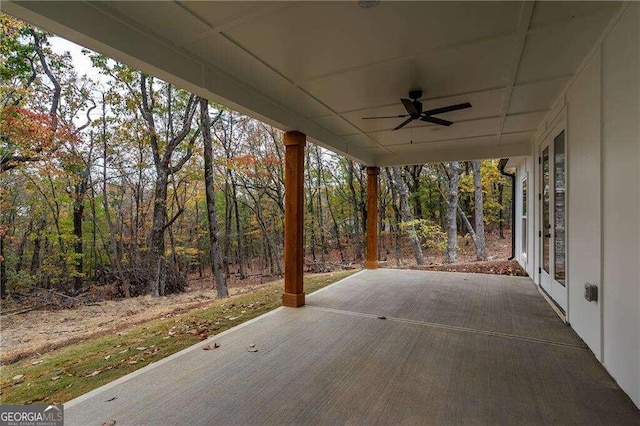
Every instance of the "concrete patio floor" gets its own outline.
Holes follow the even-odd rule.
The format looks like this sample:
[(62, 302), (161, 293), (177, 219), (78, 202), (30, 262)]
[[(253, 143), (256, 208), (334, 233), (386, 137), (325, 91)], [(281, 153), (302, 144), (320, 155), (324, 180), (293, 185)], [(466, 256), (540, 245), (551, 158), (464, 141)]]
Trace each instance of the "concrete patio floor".
[[(309, 296), (305, 308), (280, 308), (210, 339), (222, 345), (216, 350), (202, 351), (203, 342), (65, 404), (65, 425), (100, 425), (113, 419), (119, 425), (307, 424), (640, 424), (640, 412), (571, 329), (563, 324), (539, 294), (529, 278), (400, 270), (363, 271)], [(254, 344), (259, 352), (247, 352), (248, 345)]]

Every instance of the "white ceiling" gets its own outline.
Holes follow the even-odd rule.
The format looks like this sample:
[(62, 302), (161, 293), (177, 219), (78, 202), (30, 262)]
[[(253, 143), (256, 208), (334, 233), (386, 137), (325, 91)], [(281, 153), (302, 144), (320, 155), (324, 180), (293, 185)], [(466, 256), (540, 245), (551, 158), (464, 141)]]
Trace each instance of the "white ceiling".
[[(381, 0), (376, 7), (361, 8), (357, 1), (331, 2), (171, 2), (167, 1), (75, 2), (2, 2), (2, 10), (74, 41), (285, 130), (300, 130), (317, 143), (371, 166), (526, 155), (534, 131), (619, 8), (616, 2), (398, 2)], [(456, 123), (449, 128), (418, 122), (393, 132), (400, 119), (362, 120), (364, 116), (404, 114), (399, 100), (412, 88), (422, 88), (425, 109), (469, 101), (474, 108), (439, 115)]]

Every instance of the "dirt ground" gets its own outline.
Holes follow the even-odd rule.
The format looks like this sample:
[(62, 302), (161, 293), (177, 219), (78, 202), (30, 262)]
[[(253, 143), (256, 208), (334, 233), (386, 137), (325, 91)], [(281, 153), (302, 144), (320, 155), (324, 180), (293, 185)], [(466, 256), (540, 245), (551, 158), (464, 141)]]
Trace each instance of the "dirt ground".
[(495, 260), (493, 261), (478, 261), (452, 264), (417, 266), (417, 265), (410, 268), (412, 269), (438, 271), (453, 272), (482, 273), (487, 274), (517, 276), (527, 276), (527, 274), (516, 261)]
[[(107, 300), (70, 309), (50, 310), (34, 310), (23, 313), (10, 314), (0, 317), (0, 364), (7, 364), (30, 354), (42, 353), (69, 344), (85, 340), (92, 337), (120, 331), (135, 325), (154, 319), (173, 315), (209, 305), (217, 299), (216, 290), (204, 287), (204, 280), (198, 280), (190, 291), (158, 298), (146, 296), (117, 300)], [(266, 283), (241, 286), (231, 285), (229, 291), (231, 295), (252, 291)]]
[[(388, 238), (383, 237), (380, 244), (380, 259), (383, 263), (383, 267), (397, 268), (395, 267), (408, 268), (413, 268), (416, 264), (415, 258), (408, 240), (404, 240), (400, 252), (400, 260), (396, 256), (395, 243)], [(486, 233), (486, 250), (488, 257), (488, 261), (499, 261), (508, 259), (511, 255), (511, 235), (509, 230), (505, 230), (503, 239), (496, 232)], [(471, 238), (468, 235), (463, 237), (458, 237), (457, 251), (458, 263), (464, 263), (475, 262), (476, 256), (475, 247)], [(439, 265), (444, 264), (444, 251), (435, 248), (423, 249), (426, 265)]]
[[(21, 313), (11, 313), (0, 317), (0, 364), (4, 365), (32, 354), (41, 353), (73, 343), (86, 340), (92, 337), (122, 331), (132, 326), (154, 319), (173, 315), (209, 305), (217, 299), (215, 290), (211, 288), (211, 279), (206, 275), (201, 279), (195, 274), (190, 277), (187, 292), (158, 298), (144, 296), (128, 299), (101, 301), (69, 309), (47, 310), (39, 309)], [(494, 234), (487, 234), (487, 250), (490, 260), (486, 262), (473, 262), (475, 255), (473, 244), (468, 238), (460, 238), (458, 251), (459, 263), (453, 264), (442, 264), (442, 254), (435, 250), (425, 250), (427, 265), (416, 266), (410, 247), (406, 245), (402, 247), (400, 263), (394, 256), (393, 243), (387, 242), (382, 244), (381, 267), (397, 267), (414, 269), (484, 273), (507, 275), (526, 275), (516, 262), (503, 260), (509, 257), (511, 248), (509, 233), (503, 239)], [(242, 281), (232, 280), (229, 285), (230, 295), (248, 292), (265, 285), (277, 283), (278, 281), (265, 282), (265, 278), (260, 276), (246, 279)]]

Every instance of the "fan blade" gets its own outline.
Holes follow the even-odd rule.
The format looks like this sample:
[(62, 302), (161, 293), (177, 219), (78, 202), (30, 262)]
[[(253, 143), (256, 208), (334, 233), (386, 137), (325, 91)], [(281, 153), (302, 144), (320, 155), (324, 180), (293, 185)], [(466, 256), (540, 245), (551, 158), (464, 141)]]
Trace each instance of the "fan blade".
[(405, 115), (384, 116), (366, 117), (361, 118), (365, 120), (374, 119), (379, 119), (398, 118), (403, 118), (409, 116), (408, 114), (403, 114)]
[(419, 119), (422, 121), (445, 126), (449, 126), (453, 124), (453, 122), (429, 116), (425, 116)]
[(469, 103), (461, 103), (463, 104), (458, 104), (440, 108), (438, 108), (426, 111), (423, 113), (427, 116), (440, 114), (457, 110), (464, 109), (472, 107), (473, 106)]
[(420, 115), (420, 111), (417, 110), (412, 100), (403, 98), (401, 101), (405, 108), (408, 114), (411, 115), (415, 116)]
[(405, 126), (413, 120), (415, 120), (411, 117), (409, 117), (409, 118), (392, 130), (398, 130)]

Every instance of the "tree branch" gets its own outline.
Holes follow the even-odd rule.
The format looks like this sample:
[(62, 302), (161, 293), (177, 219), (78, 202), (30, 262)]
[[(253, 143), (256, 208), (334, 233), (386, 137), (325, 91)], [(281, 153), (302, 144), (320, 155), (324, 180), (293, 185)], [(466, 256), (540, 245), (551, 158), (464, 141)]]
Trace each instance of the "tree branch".
[(170, 221), (163, 226), (162, 231), (163, 232), (168, 228), (172, 226), (172, 225), (179, 217), (181, 215), (185, 212), (184, 208), (180, 208), (178, 211)]

